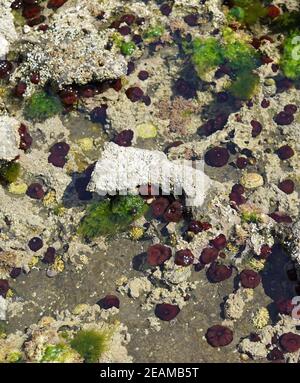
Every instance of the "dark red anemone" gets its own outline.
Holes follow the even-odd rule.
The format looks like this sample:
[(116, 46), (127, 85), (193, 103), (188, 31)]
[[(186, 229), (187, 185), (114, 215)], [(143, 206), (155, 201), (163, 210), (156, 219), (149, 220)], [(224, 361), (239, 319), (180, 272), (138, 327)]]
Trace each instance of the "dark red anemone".
[(95, 107), (90, 113), (90, 117), (92, 122), (97, 123), (101, 123), (102, 125), (106, 124), (107, 114), (107, 105), (103, 105), (99, 107)]
[(194, 259), (194, 255), (193, 254), (189, 249), (184, 249), (186, 250), (180, 250), (176, 252), (175, 259), (175, 263), (176, 265), (185, 266), (183, 267), (193, 264)]
[(78, 100), (78, 91), (72, 87), (70, 86), (63, 89), (59, 92), (59, 96), (65, 106), (71, 106), (77, 102)]
[(167, 3), (163, 3), (160, 7), (160, 9), (161, 13), (165, 16), (169, 16), (172, 11), (172, 7), (168, 4)]
[(60, 7), (65, 3), (66, 3), (67, 0), (49, 0), (47, 4), (47, 8), (54, 9), (56, 9)]
[(162, 264), (169, 259), (172, 255), (171, 248), (168, 247), (160, 244), (156, 244), (151, 246), (150, 246), (147, 251), (147, 261), (149, 265), (154, 266), (158, 266)]
[(254, 137), (254, 138), (258, 136), (261, 132), (263, 128), (262, 124), (258, 121), (254, 120), (251, 121), (252, 131), (252, 137)]
[(240, 273), (240, 277), (242, 286), (246, 288), (250, 288), (254, 289), (255, 288), (260, 284), (261, 280), (261, 279), (260, 275), (256, 272), (247, 268)]
[(228, 345), (232, 342), (233, 338), (233, 332), (228, 328), (224, 326), (218, 325), (214, 325), (207, 330), (206, 335), (205, 334), (208, 343), (213, 347), (223, 347)]
[(214, 147), (206, 152), (205, 156), (205, 160), (206, 164), (212, 167), (221, 167), (225, 166), (228, 162), (229, 158), (229, 153), (227, 149), (222, 147)]
[(18, 130), (18, 131), (20, 138), (20, 149), (24, 150), (25, 151), (29, 149), (31, 147), (32, 143), (32, 138), (28, 131), (27, 127), (23, 124), (21, 124)]
[(192, 13), (194, 14), (190, 14), (184, 17), (184, 18), (185, 24), (186, 22), (189, 26), (193, 27), (198, 25), (198, 23), (199, 15), (196, 13)]
[(188, 231), (192, 232), (195, 234), (197, 234), (203, 231), (209, 230), (211, 227), (211, 225), (207, 222), (202, 222), (194, 220), (193, 220), (189, 223), (188, 230)]
[(260, 255), (259, 253), (260, 258), (265, 259), (267, 259), (272, 252), (272, 248), (269, 246), (265, 244), (261, 246), (260, 251)]
[(0, 60), (0, 79), (4, 79), (8, 77), (13, 70), (13, 66), (11, 62), (6, 60)]
[(284, 107), (284, 112), (286, 112), (288, 114), (294, 114), (296, 113), (298, 109), (296, 105), (292, 104), (289, 104)]
[(284, 193), (288, 194), (292, 194), (294, 192), (295, 186), (294, 182), (292, 180), (288, 179), (279, 183), (278, 188), (284, 192)]
[(290, 353), (297, 352), (300, 348), (300, 335), (290, 332), (283, 334), (280, 338), (280, 344), (283, 350)]
[(291, 224), (292, 222), (292, 218), (286, 214), (277, 211), (270, 214), (269, 215), (272, 219), (278, 223)]
[(202, 264), (207, 264), (211, 263), (217, 259), (218, 255), (218, 250), (215, 248), (211, 247), (207, 247), (203, 249), (201, 253), (200, 260)]
[(42, 260), (43, 263), (49, 264), (53, 264), (55, 262), (55, 258), (56, 250), (54, 247), (49, 247), (46, 251)]
[(277, 152), (278, 157), (282, 160), (286, 160), (289, 159), (294, 156), (294, 150), (288, 145), (284, 145), (278, 149)]
[(129, 130), (124, 130), (117, 134), (114, 140), (115, 143), (120, 146), (127, 147), (131, 146), (133, 137), (134, 137), (134, 133), (132, 130), (128, 129)]
[(275, 361), (284, 360), (284, 356), (283, 352), (276, 347), (272, 350), (270, 352), (267, 356), (267, 359), (270, 361)]
[(35, 252), (39, 250), (43, 247), (43, 242), (41, 238), (37, 237), (34, 237), (29, 240), (28, 245), (30, 249), (31, 250)]
[(182, 78), (180, 78), (176, 81), (175, 86), (175, 90), (178, 94), (186, 99), (190, 99), (195, 97), (196, 95), (196, 89), (194, 83), (190, 82), (187, 81)]
[(175, 305), (164, 303), (160, 304), (157, 304), (155, 310), (155, 315), (160, 319), (164, 321), (170, 321), (174, 319), (178, 314), (180, 311), (179, 307), (176, 305)]
[(38, 200), (43, 198), (45, 193), (41, 184), (37, 183), (33, 183), (29, 185), (26, 192), (27, 196), (28, 196), (33, 199), (37, 199)]
[(11, 270), (10, 275), (10, 277), (14, 279), (18, 277), (21, 273), (22, 272), (22, 268), (15, 267)]
[(70, 149), (70, 145), (65, 142), (59, 142), (55, 144), (50, 148), (50, 153), (54, 154), (58, 154), (64, 156), (66, 156), (68, 153)]
[(1, 279), (0, 280), (0, 295), (4, 297), (5, 298), (8, 291), (10, 287), (9, 288), (9, 284), (7, 280)]
[(289, 113), (282, 111), (275, 116), (274, 121), (279, 125), (283, 126), (292, 124), (294, 120), (294, 118), (293, 114), (289, 114)]
[(25, 93), (27, 88), (27, 84), (25, 82), (21, 81), (19, 81), (13, 90), (13, 94), (17, 97), (22, 97)]
[(240, 169), (244, 169), (248, 166), (249, 162), (248, 158), (244, 157), (238, 157), (236, 161), (236, 166)]
[(230, 201), (233, 202), (238, 206), (246, 203), (246, 198), (241, 194), (237, 192), (233, 191), (232, 191), (229, 196)]
[(211, 245), (217, 249), (220, 250), (225, 248), (226, 247), (227, 241), (226, 236), (223, 234), (221, 234), (212, 240), (211, 241)]
[(111, 308), (114, 307), (119, 308), (120, 306), (120, 302), (118, 297), (114, 295), (106, 295), (106, 296), (97, 302), (97, 303), (101, 308), (106, 310)]
[(280, 314), (290, 315), (292, 313), (294, 306), (291, 299), (281, 299), (275, 302), (277, 309)]
[(48, 162), (52, 164), (53, 166), (63, 168), (66, 162), (67, 162), (66, 155), (68, 154), (70, 147), (66, 142), (58, 142), (51, 147), (50, 152), (51, 153), (48, 158)]
[(232, 192), (240, 194), (244, 194), (245, 192), (245, 188), (240, 184), (234, 184), (232, 188)]
[(177, 201), (175, 201), (169, 205), (164, 214), (164, 219), (168, 222), (178, 222), (182, 219), (183, 209), (181, 202)]
[(126, 93), (127, 98), (131, 100), (129, 101), (136, 102), (142, 99), (144, 95), (144, 93), (142, 89), (138, 87), (130, 87), (132, 88), (128, 88), (125, 93)]
[(163, 197), (159, 197), (152, 202), (150, 206), (151, 206), (152, 215), (157, 218), (163, 216), (163, 215), (170, 204), (169, 200), (168, 199)]
[(40, 16), (42, 9), (39, 5), (35, 4), (29, 4), (24, 7), (23, 8), (22, 16), (26, 18), (27, 19), (31, 19)]
[(214, 283), (218, 283), (230, 278), (232, 274), (232, 268), (225, 265), (218, 264), (214, 262), (214, 263), (211, 264), (207, 271), (207, 276), (210, 282)]

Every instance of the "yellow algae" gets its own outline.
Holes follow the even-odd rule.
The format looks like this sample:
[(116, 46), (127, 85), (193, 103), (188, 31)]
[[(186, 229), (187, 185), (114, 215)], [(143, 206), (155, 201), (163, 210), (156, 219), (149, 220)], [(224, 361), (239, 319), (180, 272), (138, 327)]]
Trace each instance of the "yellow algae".
[(144, 139), (155, 138), (157, 135), (157, 128), (151, 123), (145, 123), (138, 125), (136, 128), (136, 132), (137, 136)]
[(55, 191), (50, 191), (50, 193), (49, 191), (43, 199), (43, 203), (45, 207), (50, 206), (56, 203), (57, 202), (56, 199), (56, 195)]
[(248, 265), (251, 268), (258, 272), (259, 271), (263, 270), (265, 266), (265, 262), (267, 262), (263, 259), (260, 260), (253, 258), (249, 260)]
[(94, 146), (93, 139), (89, 137), (85, 137), (80, 139), (79, 140), (78, 138), (77, 143), (82, 150), (86, 152), (86, 151), (90, 151), (92, 150)]
[(252, 322), (256, 329), (261, 329), (266, 326), (269, 322), (270, 317), (269, 314), (268, 310), (264, 307), (263, 307), (259, 309), (258, 309), (254, 315), (253, 314)]
[(132, 227), (129, 232), (129, 237), (133, 240), (138, 240), (143, 237), (144, 233), (144, 229), (141, 227)]
[(38, 264), (39, 260), (40, 259), (36, 256), (33, 256), (29, 263), (28, 264), (29, 268), (32, 268)]
[(18, 195), (22, 195), (26, 193), (27, 189), (27, 185), (26, 183), (18, 182), (14, 182), (10, 184), (9, 183), (8, 190), (10, 193)]
[(63, 260), (62, 261), (61, 257), (57, 257), (52, 267), (52, 270), (58, 272), (62, 272), (64, 270), (65, 266)]

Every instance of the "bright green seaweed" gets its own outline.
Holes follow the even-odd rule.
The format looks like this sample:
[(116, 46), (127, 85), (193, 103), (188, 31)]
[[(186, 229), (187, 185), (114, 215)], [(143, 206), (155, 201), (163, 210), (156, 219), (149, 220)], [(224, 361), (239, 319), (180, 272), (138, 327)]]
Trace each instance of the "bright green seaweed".
[(29, 119), (34, 121), (38, 121), (42, 122), (49, 118), (54, 116), (62, 111), (62, 105), (60, 101), (57, 97), (50, 95), (43, 91), (38, 91), (31, 96), (27, 102), (25, 106), (24, 113), (25, 117)]
[(88, 208), (85, 216), (79, 226), (78, 233), (83, 237), (89, 239), (102, 235), (112, 235), (122, 231), (125, 231), (130, 224), (136, 219), (142, 216), (147, 211), (148, 206), (140, 196), (128, 195), (130, 196), (119, 196), (112, 200), (107, 199), (102, 201), (91, 204)]
[(281, 60), (281, 67), (286, 77), (287, 77), (293, 80), (300, 80), (300, 29), (291, 34), (285, 39), (284, 46), (283, 54)]
[(86, 363), (96, 363), (99, 359), (102, 354), (106, 351), (108, 342), (110, 337), (110, 332), (102, 332), (94, 330), (80, 330), (74, 337), (70, 344), (72, 348), (78, 352), (84, 359)]

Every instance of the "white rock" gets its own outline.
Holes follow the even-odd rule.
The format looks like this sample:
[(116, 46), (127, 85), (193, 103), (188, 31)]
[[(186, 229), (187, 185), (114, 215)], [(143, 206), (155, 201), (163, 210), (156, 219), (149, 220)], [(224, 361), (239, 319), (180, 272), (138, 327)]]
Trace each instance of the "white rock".
[(16, 41), (18, 37), (14, 24), (14, 19), (10, 6), (12, 1), (6, 0), (0, 0), (0, 59), (4, 59), (9, 50), (10, 43)]
[(0, 35), (0, 58), (1, 60), (5, 59), (5, 57), (9, 51), (9, 43), (3, 35)]
[(8, 304), (5, 298), (3, 298), (0, 294), (0, 320), (4, 321), (6, 320), (6, 316)]
[(19, 129), (20, 124), (15, 118), (4, 115), (0, 117), (0, 159), (7, 160), (9, 161), (14, 159), (19, 153), (19, 149), (20, 139), (18, 132), (18, 127)]
[(101, 195), (115, 195), (117, 191), (125, 195), (130, 192), (134, 192), (139, 185), (160, 185), (165, 194), (169, 195), (172, 191), (176, 195), (181, 195), (183, 190), (188, 198), (187, 201), (187, 206), (199, 206), (203, 203), (208, 190), (211, 185), (211, 180), (200, 169), (191, 167), (192, 162), (188, 161), (170, 161), (164, 153), (159, 151), (153, 151), (129, 147), (121, 147), (111, 142), (106, 144), (101, 157), (97, 163), (90, 182), (88, 186), (88, 190), (93, 191)]

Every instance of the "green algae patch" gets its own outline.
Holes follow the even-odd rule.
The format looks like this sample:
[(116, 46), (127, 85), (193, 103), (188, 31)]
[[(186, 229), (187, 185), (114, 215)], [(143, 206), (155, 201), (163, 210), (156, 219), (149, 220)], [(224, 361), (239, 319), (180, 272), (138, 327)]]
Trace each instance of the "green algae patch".
[(15, 162), (0, 162), (0, 182), (5, 184), (9, 184), (15, 182), (19, 176), (20, 174), (20, 170), (21, 168), (19, 163)]
[(113, 235), (120, 232), (125, 231), (132, 222), (146, 213), (148, 206), (140, 196), (128, 195), (130, 196), (119, 196), (111, 200), (107, 199), (90, 205), (87, 209), (86, 215), (81, 222), (78, 229), (78, 234), (87, 239), (91, 239), (101, 235)]
[(96, 363), (104, 352), (107, 350), (108, 343), (111, 336), (110, 332), (102, 332), (94, 330), (80, 330), (74, 337), (70, 343), (71, 347), (79, 353), (82, 358), (84, 358), (85, 362), (90, 363)]
[(229, 17), (238, 20), (242, 24), (249, 25), (253, 25), (259, 21), (262, 18), (267, 16), (268, 12), (267, 8), (263, 6), (261, 0), (234, 0), (233, 3), (234, 7), (229, 11)]
[(131, 56), (134, 52), (136, 48), (136, 47), (135, 43), (131, 41), (127, 42), (123, 41), (120, 47), (121, 53), (125, 56)]
[(72, 349), (68, 344), (60, 343), (54, 345), (50, 344), (46, 346), (41, 362), (46, 362), (66, 363), (78, 358), (77, 352)]
[(252, 72), (260, 66), (260, 59), (258, 54), (252, 46), (245, 41), (239, 40), (237, 36), (230, 27), (223, 30), (223, 37), (222, 41), (212, 37), (207, 39), (195, 38), (192, 43), (183, 47), (186, 54), (189, 55), (199, 77), (203, 79), (206, 73), (210, 70), (215, 69), (222, 64), (228, 65), (232, 72), (231, 77), (233, 81), (228, 91), (235, 97), (244, 100), (250, 99), (254, 94), (257, 88), (259, 81), (259, 77)]
[(223, 50), (223, 60), (227, 61), (233, 71), (238, 72), (251, 71), (259, 66), (259, 58), (257, 52), (248, 44), (244, 42), (240, 41), (235, 41), (224, 45)]
[(241, 72), (237, 77), (232, 83), (228, 89), (229, 93), (233, 96), (242, 100), (247, 100), (251, 99), (254, 95), (256, 91), (257, 87), (259, 83), (259, 76), (253, 73), (249, 72)]
[(49, 118), (54, 116), (62, 111), (62, 105), (60, 101), (57, 97), (48, 94), (45, 92), (41, 91), (33, 94), (26, 103), (24, 111), (25, 118), (35, 121), (42, 122)]
[(146, 31), (145, 32), (143, 36), (145, 40), (152, 41), (154, 41), (158, 39), (163, 35), (164, 31), (164, 27), (160, 25), (157, 25), (150, 28)]
[(284, 46), (283, 54), (281, 60), (281, 67), (286, 77), (287, 77), (293, 80), (300, 80), (300, 31), (296, 31), (285, 39)]
[(223, 62), (222, 51), (220, 44), (217, 40), (213, 38), (203, 39), (199, 38), (195, 38), (192, 44), (192, 61), (199, 76), (200, 77), (204, 75), (207, 71), (215, 68)]
[(22, 353), (18, 351), (16, 351), (9, 353), (7, 356), (6, 361), (9, 363), (18, 363), (22, 362), (23, 358), (23, 354)]
[(255, 212), (247, 211), (243, 211), (241, 217), (242, 222), (247, 223), (259, 223), (261, 222), (261, 218), (259, 214)]

